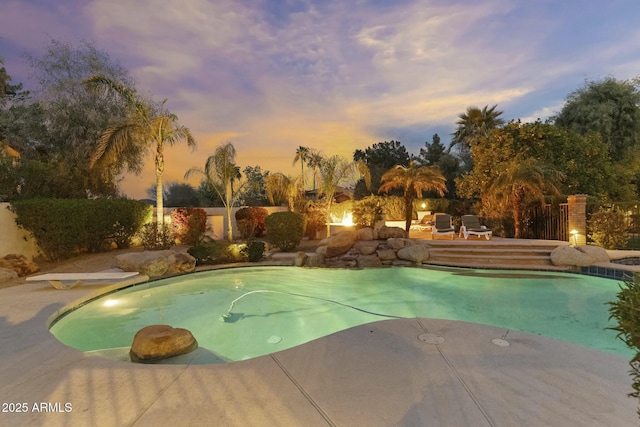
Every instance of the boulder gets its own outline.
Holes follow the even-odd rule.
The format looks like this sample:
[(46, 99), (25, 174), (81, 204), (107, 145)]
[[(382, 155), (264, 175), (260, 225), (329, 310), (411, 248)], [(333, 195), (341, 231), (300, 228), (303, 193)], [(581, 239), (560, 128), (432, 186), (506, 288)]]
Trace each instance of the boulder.
[(195, 258), (188, 254), (180, 253), (170, 250), (164, 250), (160, 251), (153, 251), (133, 252), (122, 254), (116, 256), (116, 266), (124, 271), (136, 271), (144, 275), (151, 277), (158, 277), (167, 274), (192, 271), (195, 269)]
[(396, 259), (396, 251), (392, 249), (377, 249), (376, 253), (380, 260), (385, 261), (391, 261)]
[(334, 257), (346, 253), (354, 244), (356, 239), (356, 235), (355, 231), (343, 231), (332, 235), (327, 238), (326, 250), (325, 257)]
[(379, 243), (374, 240), (364, 240), (358, 241), (353, 246), (358, 250), (360, 254), (365, 255), (370, 255), (375, 253), (378, 247)]
[(172, 357), (188, 353), (194, 350), (198, 347), (198, 343), (189, 330), (178, 328), (174, 328), (168, 325), (152, 325), (143, 328), (136, 333), (130, 351), (130, 357), (133, 362), (146, 363), (153, 362)]
[(325, 245), (321, 245), (323, 246), (318, 246), (316, 249), (316, 254), (324, 258), (326, 256), (327, 250), (327, 246)]
[(394, 249), (397, 250), (404, 247), (414, 245), (415, 243), (411, 239), (405, 238), (388, 238), (387, 240), (387, 244)]
[(316, 253), (317, 254), (310, 254), (306, 260), (305, 266), (308, 267), (320, 267), (324, 265), (324, 256)]
[(406, 238), (407, 234), (405, 230), (399, 227), (392, 227), (382, 226), (378, 231), (378, 239), (385, 240), (391, 238)]
[(380, 259), (377, 255), (359, 255), (356, 261), (356, 263), (357, 267), (361, 268), (372, 267), (379, 267), (383, 264), (382, 263)]
[(308, 256), (305, 252), (299, 251), (295, 253), (294, 262), (294, 266), (301, 267), (305, 265), (307, 261), (308, 257)]
[(414, 245), (410, 246), (407, 246), (398, 250), (396, 254), (398, 258), (403, 260), (410, 261), (420, 264), (425, 261), (429, 258), (429, 247), (425, 245)]
[(10, 254), (0, 259), (0, 268), (10, 269), (16, 272), (19, 277), (24, 276), (32, 274), (37, 272), (40, 270), (39, 266), (35, 263), (29, 260), (23, 255), (14, 254)]
[(178, 252), (168, 256), (169, 268), (166, 274), (178, 274), (191, 272), (195, 270), (196, 264), (196, 259), (188, 253)]
[(0, 283), (5, 282), (12, 280), (18, 279), (18, 273), (12, 269), (4, 268), (0, 268)]
[(374, 231), (371, 227), (366, 227), (356, 230), (356, 239), (360, 241), (370, 241), (374, 240)]
[(553, 265), (560, 266), (587, 266), (593, 264), (594, 260), (592, 257), (581, 251), (571, 246), (560, 246), (552, 250), (550, 255), (550, 259)]
[(607, 250), (601, 247), (593, 245), (586, 245), (584, 246), (578, 246), (575, 248), (592, 258), (593, 262), (603, 262), (607, 263), (611, 261)]

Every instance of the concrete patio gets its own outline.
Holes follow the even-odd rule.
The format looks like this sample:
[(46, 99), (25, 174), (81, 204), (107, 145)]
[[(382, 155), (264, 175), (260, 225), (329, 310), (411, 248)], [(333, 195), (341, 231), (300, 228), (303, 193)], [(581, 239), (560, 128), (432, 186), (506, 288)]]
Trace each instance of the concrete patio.
[[(47, 319), (63, 306), (100, 290), (101, 285), (85, 285), (62, 292), (44, 284), (26, 284), (0, 289), (0, 396), (3, 404), (0, 426), (167, 426), (188, 425), (253, 426), (638, 426), (637, 401), (626, 396), (631, 390), (626, 358), (526, 333), (469, 323), (429, 319), (388, 320), (346, 330), (292, 349), (246, 361), (214, 365), (197, 364), (198, 352), (185, 356), (180, 365), (142, 365), (120, 362), (82, 353), (61, 344), (47, 331)], [(16, 404), (27, 412), (16, 413)]]

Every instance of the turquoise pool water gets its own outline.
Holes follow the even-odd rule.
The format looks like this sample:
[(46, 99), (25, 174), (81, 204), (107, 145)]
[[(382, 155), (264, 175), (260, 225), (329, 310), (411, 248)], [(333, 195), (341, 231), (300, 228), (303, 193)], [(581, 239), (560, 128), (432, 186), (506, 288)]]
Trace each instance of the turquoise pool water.
[(63, 343), (83, 351), (128, 348), (137, 330), (151, 324), (164, 324), (189, 329), (202, 347), (224, 361), (243, 360), (293, 347), (347, 328), (393, 317), (413, 318), (418, 317), (458, 320), (509, 328), (559, 339), (625, 356), (633, 354), (611, 330), (607, 302), (614, 300), (620, 286), (617, 281), (573, 274), (511, 271), (412, 268), (404, 267), (354, 270), (336, 269), (306, 269), (290, 267), (250, 267), (210, 271), (155, 281), (121, 290), (92, 301), (66, 314), (53, 323), (50, 330)]

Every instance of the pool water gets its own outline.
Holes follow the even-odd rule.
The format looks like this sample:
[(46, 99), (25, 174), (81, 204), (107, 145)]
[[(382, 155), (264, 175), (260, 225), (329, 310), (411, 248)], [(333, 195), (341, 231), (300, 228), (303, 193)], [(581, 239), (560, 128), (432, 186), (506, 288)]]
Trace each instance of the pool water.
[(514, 329), (559, 339), (625, 356), (633, 354), (609, 327), (613, 326), (606, 303), (616, 299), (619, 283), (612, 280), (573, 274), (537, 272), (397, 267), (359, 270), (337, 269), (307, 269), (291, 267), (250, 267), (208, 271), (136, 285), (94, 300), (64, 315), (53, 322), (50, 330), (62, 343), (83, 351), (129, 348), (137, 330), (152, 324), (165, 324), (190, 330), (202, 348), (213, 354), (218, 361), (237, 361), (280, 351), (354, 326), (396, 317), (413, 318), (417, 317), (458, 320)]

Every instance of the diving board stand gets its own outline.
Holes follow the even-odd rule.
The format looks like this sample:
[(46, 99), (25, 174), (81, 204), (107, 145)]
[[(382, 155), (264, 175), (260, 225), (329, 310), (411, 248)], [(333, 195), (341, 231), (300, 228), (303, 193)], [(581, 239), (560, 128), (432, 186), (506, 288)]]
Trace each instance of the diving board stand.
[(111, 271), (107, 272), (83, 273), (51, 273), (34, 276), (26, 278), (27, 281), (46, 281), (57, 289), (70, 289), (81, 285), (86, 281), (95, 281), (99, 283), (109, 283), (131, 278), (139, 275), (139, 272), (116, 272)]

